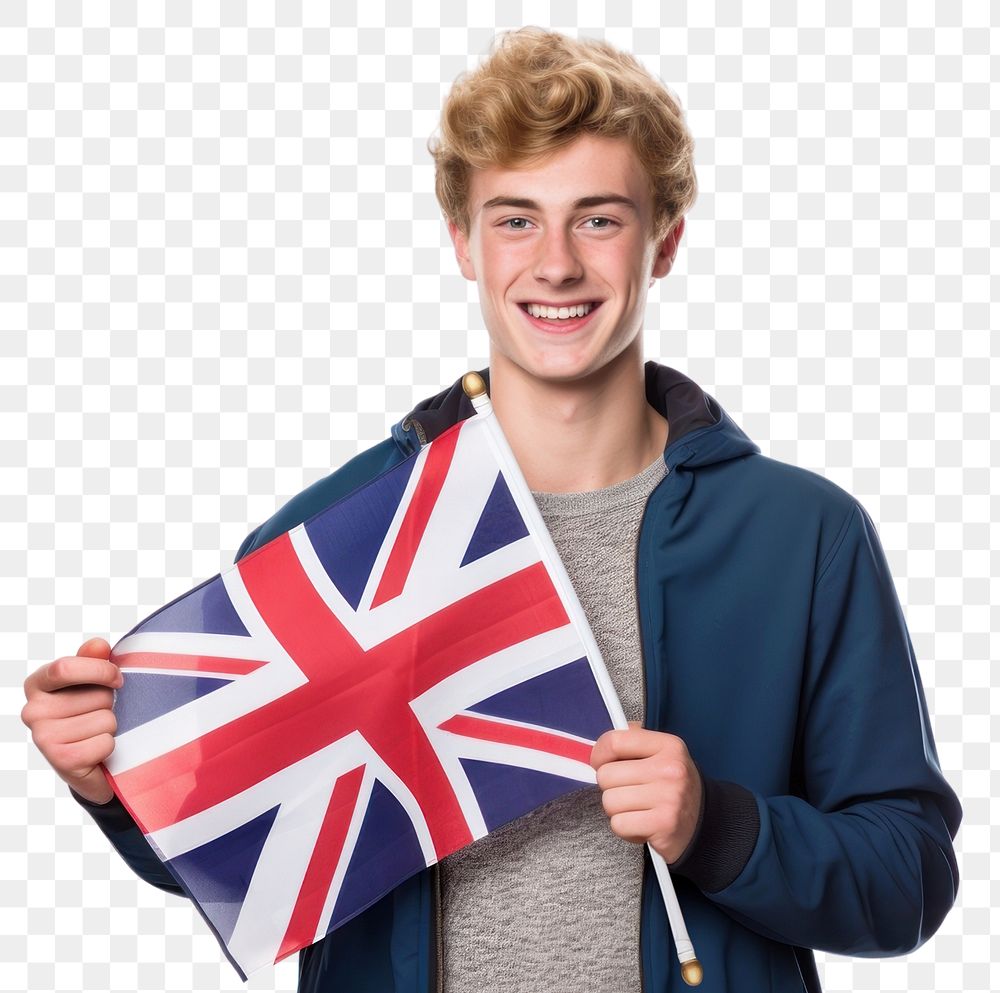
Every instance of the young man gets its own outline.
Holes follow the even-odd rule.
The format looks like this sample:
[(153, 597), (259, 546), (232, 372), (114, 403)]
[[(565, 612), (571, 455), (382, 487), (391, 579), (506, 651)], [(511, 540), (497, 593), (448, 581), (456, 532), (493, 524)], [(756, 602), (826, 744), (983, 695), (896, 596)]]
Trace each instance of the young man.
[[(483, 66), (458, 80), (443, 110), (441, 141), (436, 145), (437, 189), (462, 273), (477, 284), (491, 348), (486, 381), (495, 411), (569, 572), (632, 727), (603, 735), (592, 751), (599, 789), (576, 792), (513, 822), (408, 881), (300, 956), (302, 991), (678, 990), (682, 984), (645, 841), (667, 859), (710, 991), (819, 991), (812, 948), (863, 956), (904, 954), (932, 936), (955, 899), (959, 876), (952, 844), (962, 812), (939, 767), (912, 647), (874, 525), (855, 498), (817, 474), (766, 458), (714, 399), (679, 371), (642, 357), (642, 323), (648, 287), (670, 272), (696, 190), (691, 141), (676, 102), (633, 58), (608, 46), (530, 29), (508, 34)], [(109, 788), (97, 764), (112, 750), (111, 688), (121, 682), (102, 638), (30, 675), (24, 717), (43, 752), (132, 867), (155, 886), (180, 892)], [(403, 458), (473, 411), (458, 382), (416, 405), (381, 442), (293, 499), (242, 543), (240, 558)]]

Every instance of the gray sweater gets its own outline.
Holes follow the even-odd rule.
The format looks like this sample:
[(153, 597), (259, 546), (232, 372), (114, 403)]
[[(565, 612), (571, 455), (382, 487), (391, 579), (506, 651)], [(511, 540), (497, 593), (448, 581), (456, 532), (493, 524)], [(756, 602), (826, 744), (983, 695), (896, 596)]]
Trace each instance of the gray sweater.
[[(590, 786), (560, 797), (445, 858), (441, 864), (445, 993), (539, 993), (577, 993), (629, 993), (640, 990), (639, 939), (643, 846), (622, 840), (611, 832), (598, 787)], [(639, 526), (648, 496), (666, 472), (662, 454), (637, 476), (606, 488), (579, 493), (532, 492), (585, 613), (628, 720), (643, 719), (643, 675), (635, 587), (635, 559)]]

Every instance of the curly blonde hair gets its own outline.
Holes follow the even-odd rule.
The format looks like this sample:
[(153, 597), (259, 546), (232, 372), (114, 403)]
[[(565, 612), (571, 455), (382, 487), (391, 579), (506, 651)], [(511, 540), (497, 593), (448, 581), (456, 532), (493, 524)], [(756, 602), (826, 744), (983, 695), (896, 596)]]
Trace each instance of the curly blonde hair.
[(634, 56), (599, 39), (578, 39), (531, 25), (495, 36), (489, 56), (476, 70), (459, 73), (442, 108), (439, 137), (432, 136), (426, 145), (435, 162), (435, 194), (446, 217), (468, 236), (470, 223), (468, 199), (472, 169), (493, 166), (508, 168), (534, 164), (584, 133), (602, 137), (627, 139), (646, 173), (652, 194), (654, 237), (659, 242), (690, 209), (698, 195), (693, 158), (694, 144), (679, 102), (660, 80), (649, 73)]

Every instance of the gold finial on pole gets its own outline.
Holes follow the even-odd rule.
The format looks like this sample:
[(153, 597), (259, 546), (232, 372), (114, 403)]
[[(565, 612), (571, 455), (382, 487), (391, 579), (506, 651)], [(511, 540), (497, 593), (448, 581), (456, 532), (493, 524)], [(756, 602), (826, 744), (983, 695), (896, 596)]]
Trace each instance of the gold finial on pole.
[(482, 376), (477, 371), (471, 371), (462, 376), (462, 388), (471, 402), (477, 414), (485, 416), (492, 414), (492, 406), (485, 382)]
[(471, 399), (487, 394), (485, 382), (478, 372), (470, 371), (463, 376), (462, 381), (462, 387), (467, 396)]
[(687, 985), (692, 986), (700, 985), (703, 979), (703, 970), (700, 962), (696, 959), (692, 959), (681, 964), (681, 970), (682, 978)]
[(668, 867), (662, 855), (647, 841), (646, 843), (659, 884), (678, 959), (680, 963), (682, 979), (688, 986), (699, 986), (703, 980), (703, 968), (695, 955), (694, 948), (687, 930)]

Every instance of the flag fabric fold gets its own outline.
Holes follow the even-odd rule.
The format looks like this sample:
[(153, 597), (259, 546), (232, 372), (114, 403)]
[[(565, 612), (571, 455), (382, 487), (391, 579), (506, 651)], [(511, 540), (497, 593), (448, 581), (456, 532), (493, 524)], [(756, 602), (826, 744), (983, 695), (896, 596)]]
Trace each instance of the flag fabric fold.
[(106, 765), (108, 779), (156, 852), (194, 902), (242, 978), (314, 942), (367, 908), (408, 877), (552, 798), (596, 784), (589, 758), (596, 737), (627, 724), (576, 595), (492, 411), (487, 406), (385, 472), (146, 618), (114, 646), (111, 656), (125, 675), (114, 705), (118, 726), (114, 751)]

